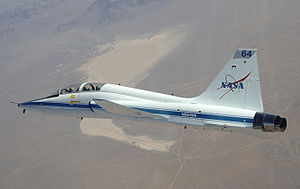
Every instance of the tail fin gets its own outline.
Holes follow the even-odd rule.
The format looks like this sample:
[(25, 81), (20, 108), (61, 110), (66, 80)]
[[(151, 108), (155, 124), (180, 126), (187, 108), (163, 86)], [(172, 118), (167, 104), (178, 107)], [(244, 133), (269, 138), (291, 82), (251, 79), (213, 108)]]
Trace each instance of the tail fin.
[(194, 98), (195, 101), (202, 104), (216, 105), (223, 106), (227, 106), (246, 109), (263, 112), (263, 108), (261, 92), (259, 76), (258, 67), (257, 62), (256, 49), (238, 49), (233, 56), (205, 91), (199, 96)]

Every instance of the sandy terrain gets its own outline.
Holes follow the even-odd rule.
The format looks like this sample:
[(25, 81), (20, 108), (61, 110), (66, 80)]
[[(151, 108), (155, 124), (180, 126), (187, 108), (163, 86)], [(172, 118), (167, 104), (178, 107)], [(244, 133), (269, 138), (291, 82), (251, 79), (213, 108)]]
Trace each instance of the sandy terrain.
[(112, 120), (106, 119), (91, 119), (85, 118), (81, 123), (80, 127), (82, 132), (91, 136), (102, 136), (106, 137), (123, 142), (134, 145), (142, 149), (147, 150), (165, 151), (169, 151), (169, 149), (175, 142), (176, 141), (156, 140), (150, 139), (149, 137), (145, 136), (136, 136), (125, 134), (123, 130), (112, 123)]
[[(300, 189), (300, 74), (300, 21), (300, 0), (243, 0), (239, 1), (233, 0), (224, 1), (218, 0), (149, 0), (145, 1), (129, 0), (104, 1), (100, 0), (53, 0), (0, 0), (0, 146), (0, 188), (31, 189), (55, 188), (74, 189), (124, 188), (136, 189), (145, 188), (169, 188), (250, 189), (257, 188), (266, 189)], [(23, 115), (20, 109), (8, 102), (12, 101), (21, 102), (49, 95), (59, 88), (74, 83), (90, 80), (109, 82), (170, 94), (174, 92), (176, 96), (192, 97), (200, 94), (215, 77), (237, 48), (254, 47), (258, 48), (258, 60), (265, 113), (278, 114), (288, 119), (288, 127), (284, 133), (269, 133), (255, 132), (255, 134), (215, 132), (204, 131), (196, 127), (188, 127), (184, 133), (182, 127), (163, 123), (114, 120), (112, 125), (110, 121), (98, 120), (89, 131), (95, 131), (95, 135), (82, 133), (80, 122), (77, 118), (42, 115), (28, 111)], [(181, 25), (187, 35), (181, 43), (173, 38), (182, 36), (174, 31), (172, 36), (167, 32)], [(126, 60), (125, 52), (138, 57), (142, 52), (145, 59), (131, 58), (132, 62)], [(87, 69), (96, 69), (97, 65), (102, 65), (91, 75), (84, 71)], [(141, 46), (154, 53), (151, 55), (140, 51)], [(100, 137), (99, 128), (107, 134), (111, 137)], [(152, 41), (156, 41), (159, 51), (153, 49)], [(171, 148), (165, 143), (176, 141)], [(157, 145), (156, 150), (144, 150)], [(119, 52), (125, 46), (128, 51)], [(151, 142), (144, 140), (147, 135)], [(134, 67), (134, 71), (126, 68)], [(139, 44), (139, 48), (132, 47)]]
[(122, 40), (118, 41), (113, 44), (108, 44), (98, 47), (99, 51), (107, 51), (104, 54), (91, 59), (85, 64), (80, 67), (78, 71), (84, 72), (87, 76), (87, 81), (104, 82), (117, 83), (134, 85), (148, 76), (150, 70), (156, 63), (167, 55), (183, 41), (185, 37), (184, 33), (177, 32), (175, 31), (164, 32), (148, 38), (141, 38), (129, 40)]
[[(128, 40), (122, 40), (115, 43), (102, 46), (99, 47), (100, 51), (107, 51), (103, 54), (92, 59), (87, 63), (80, 67), (79, 70), (87, 75), (87, 80), (89, 81), (128, 84), (135, 85), (141, 80), (147, 77), (149, 73), (148, 72), (158, 61), (167, 55), (183, 41), (185, 37), (185, 34), (174, 31), (170, 31), (155, 35), (149, 38)], [(85, 118), (80, 124), (81, 131), (86, 134), (93, 136), (103, 136), (137, 146), (140, 148), (147, 150), (168, 151), (171, 146), (175, 143), (175, 141), (153, 140), (146, 136), (133, 136), (126, 134), (118, 127), (113, 124), (112, 120), (94, 119)]]

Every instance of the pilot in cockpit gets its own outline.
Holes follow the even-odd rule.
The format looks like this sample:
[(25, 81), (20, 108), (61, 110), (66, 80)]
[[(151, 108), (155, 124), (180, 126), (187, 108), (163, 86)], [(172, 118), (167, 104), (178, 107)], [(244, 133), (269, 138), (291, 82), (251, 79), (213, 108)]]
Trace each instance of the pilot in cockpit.
[(84, 85), (82, 91), (95, 91), (95, 87), (92, 85), (94, 84), (88, 83)]
[(84, 83), (80, 84), (74, 84), (60, 89), (56, 92), (46, 98), (55, 97), (59, 96), (59, 94), (64, 94), (80, 92), (95, 91), (100, 91), (100, 90), (105, 83)]

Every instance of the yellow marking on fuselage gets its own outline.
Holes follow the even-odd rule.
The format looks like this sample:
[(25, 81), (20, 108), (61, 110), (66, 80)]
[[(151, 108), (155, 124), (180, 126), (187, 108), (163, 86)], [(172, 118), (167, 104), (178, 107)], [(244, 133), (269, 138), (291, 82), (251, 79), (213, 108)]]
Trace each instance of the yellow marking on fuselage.
[(70, 99), (74, 99), (75, 97), (75, 95), (71, 95), (70, 98)]
[(80, 101), (75, 101), (71, 100), (70, 103), (70, 105), (73, 105), (75, 103), (80, 103)]

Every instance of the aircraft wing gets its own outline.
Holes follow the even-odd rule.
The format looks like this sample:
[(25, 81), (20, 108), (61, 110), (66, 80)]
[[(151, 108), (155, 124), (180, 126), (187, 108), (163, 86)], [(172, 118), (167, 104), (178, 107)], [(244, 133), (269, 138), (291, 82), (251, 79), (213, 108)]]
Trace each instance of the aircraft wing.
[(165, 117), (156, 115), (143, 111), (132, 108), (122, 105), (118, 104), (108, 100), (100, 99), (93, 99), (94, 102), (101, 107), (106, 111), (111, 113), (113, 114), (125, 116), (131, 116), (137, 118), (150, 118), (159, 120), (160, 119), (166, 119)]

